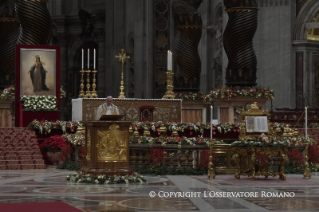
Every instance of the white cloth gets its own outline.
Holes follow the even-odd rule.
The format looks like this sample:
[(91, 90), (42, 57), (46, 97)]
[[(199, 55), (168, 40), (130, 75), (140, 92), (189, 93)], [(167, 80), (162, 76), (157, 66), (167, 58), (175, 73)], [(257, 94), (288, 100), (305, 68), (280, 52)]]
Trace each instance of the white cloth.
[(119, 115), (119, 112), (118, 107), (113, 104), (112, 103), (109, 107), (105, 102), (104, 104), (100, 105), (97, 110), (95, 119), (98, 120), (99, 120), (102, 115)]

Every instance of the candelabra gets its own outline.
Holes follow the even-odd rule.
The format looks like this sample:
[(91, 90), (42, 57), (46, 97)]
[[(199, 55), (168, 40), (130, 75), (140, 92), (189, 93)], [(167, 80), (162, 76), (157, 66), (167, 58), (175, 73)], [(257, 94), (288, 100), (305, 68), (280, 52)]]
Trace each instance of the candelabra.
[(163, 95), (163, 99), (174, 99), (175, 97), (175, 95), (173, 91), (174, 88), (173, 83), (173, 78), (174, 72), (173, 74), (172, 70), (167, 70), (166, 75), (167, 73), (167, 90), (164, 96)]
[(81, 79), (80, 83), (81, 81), (80, 87), (80, 91), (79, 98), (81, 98), (85, 97), (84, 90), (83, 91), (84, 87), (84, 78), (83, 80), (84, 76), (84, 72), (85, 72), (83, 69), (80, 71), (81, 75)]
[(94, 69), (92, 72), (93, 74), (92, 86), (91, 97), (94, 98), (98, 98), (97, 92), (95, 91), (96, 85), (96, 76), (97, 70)]
[(87, 83), (86, 88), (87, 88), (85, 96), (87, 98), (91, 98), (90, 85), (90, 74), (91, 70), (88, 70), (86, 71), (87, 75)]

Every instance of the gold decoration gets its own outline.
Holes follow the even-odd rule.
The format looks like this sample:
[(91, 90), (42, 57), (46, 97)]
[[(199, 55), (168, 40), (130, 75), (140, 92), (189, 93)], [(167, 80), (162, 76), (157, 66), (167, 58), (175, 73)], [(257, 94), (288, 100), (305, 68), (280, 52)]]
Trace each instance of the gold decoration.
[(134, 130), (133, 136), (134, 135), (136, 137), (140, 136), (139, 135), (139, 134), (138, 130)]
[(174, 72), (173, 74), (172, 70), (169, 70), (166, 72), (167, 76), (167, 90), (164, 96), (163, 95), (163, 99), (174, 99), (175, 97), (175, 95), (173, 91), (174, 88), (173, 83), (173, 78)]
[(78, 134), (85, 135), (85, 128), (86, 127), (78, 126), (76, 130), (75, 134)]
[(310, 180), (311, 178), (311, 170), (310, 172), (308, 160), (309, 159), (308, 154), (308, 150), (309, 144), (306, 144), (305, 153), (305, 160), (304, 164), (305, 168), (304, 171), (304, 175), (303, 179), (306, 179), (307, 176)]
[(100, 162), (110, 161), (114, 162), (127, 161), (125, 144), (126, 146), (125, 138), (125, 134), (121, 131), (119, 129), (119, 125), (115, 124), (113, 124), (109, 126), (109, 130), (105, 131), (97, 130), (98, 140), (96, 147), (97, 147), (97, 161)]
[(159, 129), (160, 135), (165, 136), (167, 131), (167, 128), (163, 125), (165, 124), (161, 124), (160, 128)]
[[(258, 178), (263, 175), (267, 179), (269, 175), (273, 177), (279, 175), (279, 179), (286, 180), (286, 177), (284, 173), (284, 168), (288, 160), (287, 153), (288, 150), (287, 147), (237, 147), (234, 149), (234, 153), (232, 157), (232, 161), (236, 164), (237, 169), (235, 173), (235, 178), (240, 180), (240, 175), (248, 176), (251, 177), (251, 180), (255, 180), (257, 175)], [(262, 155), (265, 159), (264, 164), (257, 163), (257, 154)], [(278, 166), (278, 172), (275, 172), (269, 169), (269, 165)]]
[(81, 98), (85, 97), (84, 90), (84, 81), (83, 76), (84, 78), (84, 72), (86, 72), (82, 69), (80, 72), (81, 74), (81, 78), (80, 83), (81, 81), (80, 88), (80, 92), (78, 97)]
[(90, 161), (91, 155), (91, 135), (90, 130), (87, 131), (87, 135), (86, 142), (87, 142), (86, 149), (87, 154), (86, 159), (88, 161)]
[(130, 58), (130, 56), (126, 56), (126, 53), (124, 53), (124, 49), (121, 49), (121, 53), (118, 54), (120, 55), (116, 55), (115, 58), (119, 58), (119, 62), (120, 60), (122, 64), (121, 79), (120, 94), (118, 98), (125, 98), (124, 91), (123, 93), (124, 87), (124, 79), (123, 81), (124, 75), (124, 69), (123, 71), (125, 60)]
[(145, 129), (143, 135), (146, 136), (150, 136), (150, 131), (147, 129)]
[(89, 75), (91, 71), (92, 70), (88, 70), (86, 71), (87, 75), (87, 83), (86, 88), (87, 88), (85, 97), (87, 98), (91, 98), (90, 87), (90, 82), (89, 84), (90, 80), (90, 79)]
[(247, 134), (246, 129), (246, 116), (265, 116), (267, 117), (268, 131), (267, 136), (268, 136), (270, 141), (275, 140), (276, 136), (276, 134), (273, 129), (269, 120), (270, 116), (270, 112), (269, 114), (268, 110), (264, 111), (260, 110), (257, 105), (257, 102), (254, 102), (247, 111), (243, 107), (241, 114), (241, 127), (239, 135), (239, 140), (244, 141), (250, 140), (253, 141), (257, 140), (257, 137), (260, 135), (251, 134)]
[(96, 76), (97, 70), (94, 69), (92, 72), (93, 73), (92, 88), (91, 97), (94, 98), (98, 98), (97, 91), (95, 90), (96, 88)]
[(173, 138), (174, 137), (178, 137), (179, 135), (175, 129), (172, 133)]
[(212, 178), (215, 179), (215, 173), (213, 167), (213, 146), (214, 142), (213, 141), (215, 140), (210, 140), (209, 143), (209, 158), (208, 173), (208, 179), (210, 179), (210, 177), (214, 177)]

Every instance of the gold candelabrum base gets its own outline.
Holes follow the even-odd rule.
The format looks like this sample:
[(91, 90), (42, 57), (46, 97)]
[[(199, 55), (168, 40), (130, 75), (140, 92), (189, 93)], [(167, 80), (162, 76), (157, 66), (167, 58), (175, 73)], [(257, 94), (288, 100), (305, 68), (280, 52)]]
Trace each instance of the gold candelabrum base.
[(90, 87), (90, 76), (91, 70), (88, 70), (86, 71), (87, 75), (87, 80), (86, 91), (85, 98), (91, 98), (91, 94), (90, 89), (91, 85)]
[[(98, 98), (97, 91), (95, 90), (97, 86), (96, 85), (96, 76), (97, 70), (94, 69), (93, 71), (89, 70), (86, 70), (86, 71), (82, 69), (80, 72), (81, 74), (81, 78), (80, 83), (81, 81), (80, 87), (79, 98)], [(87, 73), (87, 78), (86, 91), (84, 91), (84, 86), (85, 88), (84, 81), (84, 73)], [(92, 86), (92, 91), (90, 91), (90, 86), (91, 88), (90, 81), (90, 75), (91, 71), (93, 73)]]
[(214, 178), (212, 179), (215, 179), (215, 175), (216, 177), (213, 167), (213, 146), (214, 142), (213, 141), (215, 140), (210, 140), (209, 143), (209, 161), (208, 170), (208, 174), (207, 176), (209, 180), (211, 176), (212, 177)]
[(305, 168), (304, 171), (304, 175), (303, 179), (306, 179), (308, 177), (310, 180), (311, 178), (311, 172), (309, 167), (308, 158), (309, 160), (308, 153), (308, 144), (306, 144), (305, 153), (305, 160), (304, 164)]
[(80, 87), (79, 97), (78, 95), (79, 98), (84, 98), (85, 97), (84, 88), (84, 78), (83, 80), (85, 71), (83, 69), (79, 72), (81, 73), (81, 78), (80, 83), (81, 81)]
[(124, 87), (124, 82), (123, 77), (124, 79), (123, 63), (122, 65), (121, 79), (120, 86), (120, 93), (118, 97), (119, 98), (125, 98), (124, 91), (123, 93)]
[(97, 70), (94, 69), (92, 72), (93, 73), (92, 88), (91, 94), (91, 98), (98, 98), (97, 91), (95, 90), (96, 88), (96, 76)]
[(166, 75), (167, 73), (167, 90), (165, 94), (162, 99), (175, 99), (175, 95), (173, 91), (174, 88), (173, 83), (173, 78), (174, 72), (173, 74), (172, 70), (167, 70)]

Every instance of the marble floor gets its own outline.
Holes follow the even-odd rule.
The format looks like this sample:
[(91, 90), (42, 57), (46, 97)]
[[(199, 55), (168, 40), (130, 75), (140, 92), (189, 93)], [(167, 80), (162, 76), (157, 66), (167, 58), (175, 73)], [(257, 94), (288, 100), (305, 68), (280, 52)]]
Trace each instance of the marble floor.
[[(111, 211), (115, 212), (152, 211), (207, 211), (236, 212), (257, 211), (255, 212), (274, 211), (319, 211), (319, 172), (312, 173), (312, 179), (302, 179), (302, 175), (287, 175), (287, 181), (280, 181), (277, 177), (252, 181), (246, 177), (243, 177), (239, 180), (235, 180), (232, 175), (217, 175), (215, 179), (208, 180), (206, 176), (188, 176), (178, 175), (156, 176), (146, 176), (149, 182), (141, 184), (125, 184), (107, 185), (77, 184), (66, 182), (66, 176), (76, 172), (55, 169), (55, 167), (48, 167), (44, 170), (0, 170), (0, 212), (2, 203), (33, 202), (44, 202), (61, 201), (66, 202), (84, 211), (99, 212)], [(285, 195), (291, 197), (280, 197), (280, 195)]]

